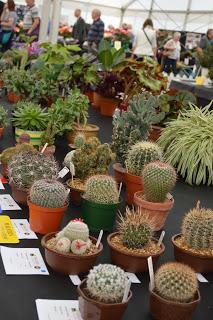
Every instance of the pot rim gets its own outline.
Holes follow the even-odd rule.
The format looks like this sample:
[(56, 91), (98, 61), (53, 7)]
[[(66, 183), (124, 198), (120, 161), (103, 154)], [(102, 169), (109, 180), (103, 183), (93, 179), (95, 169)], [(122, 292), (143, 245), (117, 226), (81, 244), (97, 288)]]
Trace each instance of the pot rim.
[(9, 182), (9, 184), (11, 187), (12, 188), (13, 188), (19, 191), (23, 192), (27, 192), (28, 193), (30, 189), (31, 188), (20, 188), (16, 185), (14, 181), (10, 181), (12, 182)]
[(154, 296), (159, 300), (165, 304), (170, 304), (178, 306), (188, 306), (199, 303), (201, 299), (200, 293), (199, 289), (197, 289), (195, 299), (193, 301), (187, 302), (177, 302), (166, 300), (166, 299), (162, 297), (154, 291), (149, 288), (149, 290), (150, 294)]
[[(71, 190), (78, 191), (81, 193), (84, 193), (85, 191), (86, 190), (81, 190), (73, 187), (69, 185), (69, 182), (72, 181), (72, 179), (68, 179), (66, 182), (66, 184)], [(74, 178), (73, 181), (74, 180), (78, 180)]]
[[(134, 199), (138, 199), (141, 203), (142, 204), (144, 209), (152, 210), (165, 211), (166, 211), (172, 208), (174, 204), (174, 199), (172, 195), (170, 200), (168, 197), (168, 194), (166, 200), (163, 202), (152, 202), (145, 200), (144, 196), (145, 197), (144, 192), (140, 191), (139, 191), (134, 194)], [(141, 197), (138, 196), (142, 194), (143, 196)]]
[(117, 171), (125, 173), (126, 171), (127, 170), (123, 167), (122, 167), (121, 163), (117, 162), (116, 162), (112, 165), (114, 170), (115, 168)]
[(25, 133), (30, 133), (35, 134), (33, 133), (41, 134), (41, 136), (44, 132), (44, 129), (43, 131), (31, 130), (27, 130), (17, 127), (15, 127), (16, 132), (17, 130), (27, 132)]
[[(119, 232), (116, 232), (109, 234), (107, 238), (107, 242), (110, 247), (111, 248), (116, 251), (117, 251), (121, 254), (128, 256), (140, 258), (148, 258), (150, 256), (154, 257), (158, 257), (164, 253), (165, 249), (165, 246), (162, 242), (161, 246), (161, 250), (158, 253), (154, 254), (150, 254), (144, 255), (136, 253), (126, 253), (123, 251), (119, 250), (119, 249), (114, 247), (111, 242), (111, 237), (112, 239), (115, 235), (119, 235), (121, 233)], [(156, 242), (158, 242), (158, 241), (155, 237), (150, 238)]]
[(79, 124), (75, 123), (74, 125), (74, 129), (76, 130), (83, 131), (93, 132), (96, 131), (100, 131), (100, 129), (97, 125), (93, 124), (90, 124), (88, 123), (84, 125), (85, 124)]
[(41, 212), (56, 212), (54, 213), (61, 212), (63, 210), (67, 210), (68, 206), (68, 201), (66, 201), (65, 205), (59, 208), (54, 208), (42, 207), (31, 202), (30, 198), (28, 195), (27, 203), (29, 207), (30, 208), (39, 210)]
[(117, 203), (108, 204), (96, 203), (92, 201), (88, 200), (84, 197), (84, 194), (81, 194), (81, 198), (82, 200), (91, 204), (96, 207), (96, 206), (104, 208), (110, 207), (114, 207), (118, 206), (122, 203), (122, 199), (120, 197), (120, 201)]
[(138, 185), (140, 182), (141, 186), (143, 184), (142, 179), (142, 177), (140, 176), (134, 175), (128, 172), (126, 168), (125, 175), (125, 179), (128, 181), (132, 181), (130, 182), (134, 181), (134, 182), (136, 181)]

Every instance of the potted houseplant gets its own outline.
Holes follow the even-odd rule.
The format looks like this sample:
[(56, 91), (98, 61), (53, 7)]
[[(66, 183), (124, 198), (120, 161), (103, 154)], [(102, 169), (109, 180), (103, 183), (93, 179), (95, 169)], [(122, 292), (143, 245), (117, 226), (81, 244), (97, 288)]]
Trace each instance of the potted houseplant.
[(54, 179), (53, 180), (47, 179), (42, 179), (34, 182), (31, 187), (29, 196), (28, 200), (29, 212), (29, 220), (31, 229), (37, 233), (44, 234), (58, 231), (64, 215), (64, 213), (68, 207), (68, 203), (67, 200), (68, 194), (67, 190), (62, 183)]
[(93, 237), (89, 236), (89, 229), (87, 225), (80, 219), (74, 219), (69, 222), (64, 228), (64, 229), (57, 233), (56, 232), (52, 232), (45, 235), (42, 240), (42, 245), (45, 250), (45, 257), (48, 264), (54, 271), (70, 275), (74, 275), (83, 273), (87, 273), (94, 265), (97, 258), (101, 253), (103, 249), (101, 242), (97, 248), (96, 246), (97, 240)]
[(167, 217), (174, 204), (174, 200), (169, 192), (174, 188), (176, 181), (176, 173), (174, 168), (168, 164), (158, 161), (149, 163), (144, 167), (142, 175), (142, 179), (144, 188), (144, 192), (139, 191), (134, 194), (134, 204), (141, 208), (149, 219), (151, 219), (154, 225), (154, 231), (158, 231), (163, 228)]
[(213, 255), (212, 251), (213, 247), (212, 239), (213, 235), (213, 210), (210, 209), (200, 208), (200, 204), (198, 201), (197, 207), (189, 211), (185, 216), (182, 223), (182, 233), (177, 235), (173, 236), (172, 240), (174, 248), (174, 254), (177, 261), (190, 265), (197, 273), (213, 272)]
[(88, 225), (90, 229), (94, 231), (105, 230), (111, 230), (113, 227), (116, 215), (116, 213), (120, 203), (118, 190), (116, 182), (112, 177), (105, 175), (94, 175), (89, 178), (86, 182), (85, 188), (85, 192), (82, 196), (82, 212), (84, 220)]
[(156, 273), (154, 279), (154, 288), (150, 288), (150, 311), (153, 319), (158, 320), (164, 320), (168, 318), (172, 320), (191, 320), (194, 312), (197, 306), (200, 301), (200, 294), (198, 288), (198, 282), (196, 273), (189, 266), (179, 263), (166, 263), (159, 268)]
[(0, 139), (3, 136), (4, 132), (5, 129), (8, 124), (8, 119), (7, 121), (8, 113), (4, 108), (5, 107), (0, 106)]
[(112, 263), (119, 266), (125, 270), (133, 273), (149, 271), (148, 270), (147, 258), (151, 255), (154, 263), (155, 263), (163, 252), (164, 252), (165, 248), (163, 244), (158, 245), (158, 240), (152, 237), (153, 232), (153, 228), (152, 221), (147, 218), (141, 210), (130, 210), (127, 206), (126, 211), (124, 216), (120, 215), (120, 220), (118, 224), (118, 232), (113, 233), (109, 235), (107, 240), (110, 248)]
[(78, 288), (79, 300), (79, 308), (81, 315), (83, 319), (105, 320), (112, 319), (121, 320), (130, 300), (132, 296), (131, 290), (126, 300), (127, 301), (123, 301), (124, 294), (126, 286), (129, 281), (127, 276), (123, 270), (116, 266), (108, 264), (102, 264), (104, 265), (99, 265), (90, 270), (89, 274), (86, 280), (81, 283)]

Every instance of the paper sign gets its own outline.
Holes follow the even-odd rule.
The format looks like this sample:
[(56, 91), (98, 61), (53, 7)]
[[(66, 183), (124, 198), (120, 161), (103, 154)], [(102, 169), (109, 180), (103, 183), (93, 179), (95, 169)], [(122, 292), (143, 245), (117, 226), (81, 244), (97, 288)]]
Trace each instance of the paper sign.
[(77, 286), (81, 284), (81, 281), (78, 275), (71, 275), (69, 276), (72, 282), (75, 286)]
[(140, 281), (134, 273), (126, 272), (127, 277), (128, 277), (131, 282), (132, 283), (136, 283), (134, 284), (138, 283), (142, 283)]
[(15, 231), (12, 224), (11, 219), (7, 216), (0, 216), (0, 243), (19, 243), (19, 240)]
[(0, 181), (0, 190), (4, 190), (5, 189), (1, 180)]
[(21, 209), (11, 196), (8, 194), (2, 194), (4, 195), (0, 195), (0, 205), (1, 209), (6, 211), (13, 210), (21, 210)]
[(37, 311), (39, 320), (82, 320), (79, 310), (78, 303), (78, 301), (72, 300), (51, 300), (37, 299), (36, 302)]
[(9, 275), (49, 275), (49, 273), (42, 257), (39, 249), (37, 248), (12, 248), (1, 246), (1, 254), (6, 274)]
[(197, 278), (199, 282), (204, 283), (208, 283), (208, 281), (202, 274), (198, 273), (197, 274)]
[(67, 167), (65, 167), (59, 172), (58, 176), (59, 178), (63, 178), (64, 177), (68, 174), (69, 170)]
[(16, 233), (19, 239), (38, 239), (35, 233), (30, 229), (30, 225), (27, 219), (12, 219), (11, 221), (15, 230)]

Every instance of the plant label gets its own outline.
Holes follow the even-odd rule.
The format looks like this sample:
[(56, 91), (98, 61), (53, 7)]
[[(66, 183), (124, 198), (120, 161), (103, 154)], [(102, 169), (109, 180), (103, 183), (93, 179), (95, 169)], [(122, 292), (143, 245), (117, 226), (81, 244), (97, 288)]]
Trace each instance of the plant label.
[(160, 247), (163, 241), (165, 235), (165, 231), (162, 231), (161, 235), (158, 241), (158, 246)]
[(78, 275), (71, 275), (69, 276), (72, 282), (75, 286), (77, 286), (81, 284), (81, 281)]
[(16, 233), (19, 239), (38, 239), (35, 233), (30, 229), (30, 225), (27, 219), (12, 219), (11, 221), (15, 230)]
[(197, 273), (197, 278), (199, 282), (204, 283), (208, 283), (208, 281), (201, 273)]
[(126, 284), (126, 285), (123, 298), (122, 303), (123, 301), (123, 303), (127, 301), (129, 294), (129, 293), (131, 286), (131, 281), (129, 280)]
[(141, 283), (137, 276), (133, 273), (127, 272), (126, 273), (127, 276), (131, 282), (132, 283), (138, 284)]
[(154, 288), (154, 276), (153, 263), (151, 255), (147, 260), (148, 260), (148, 265), (150, 280), (150, 290), (153, 290)]
[(1, 180), (0, 181), (0, 190), (4, 190), (5, 189)]
[(18, 243), (20, 242), (15, 231), (10, 218), (9, 216), (0, 216), (0, 243)]
[(101, 242), (103, 234), (103, 230), (101, 230), (99, 234), (98, 240), (97, 240), (96, 244), (96, 248), (98, 248)]
[(6, 194), (2, 194), (4, 195), (0, 195), (0, 205), (1, 209), (6, 211), (15, 210), (22, 210), (14, 200), (11, 196), (12, 195)]
[(69, 169), (66, 167), (65, 167), (59, 172), (58, 177), (59, 178), (63, 178), (69, 173)]
[(48, 145), (48, 143), (46, 143), (42, 149), (41, 152), (42, 155), (46, 149)]

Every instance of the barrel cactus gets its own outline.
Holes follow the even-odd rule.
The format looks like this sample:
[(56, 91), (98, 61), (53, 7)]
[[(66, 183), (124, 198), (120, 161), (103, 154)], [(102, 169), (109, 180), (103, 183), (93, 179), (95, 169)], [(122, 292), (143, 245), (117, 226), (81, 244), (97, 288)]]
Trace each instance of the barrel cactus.
[(195, 295), (198, 288), (198, 283), (197, 279), (196, 274), (189, 266), (179, 263), (166, 263), (160, 267), (157, 271), (155, 275), (155, 289), (158, 294), (163, 298), (167, 300), (181, 303), (193, 301)]
[(162, 161), (162, 152), (160, 148), (157, 144), (150, 142), (142, 141), (144, 142), (139, 142), (134, 145), (129, 151), (127, 155), (126, 164), (127, 171), (132, 175), (141, 176), (142, 172), (143, 169), (145, 165), (151, 162), (159, 160)]
[(74, 144), (76, 148), (79, 148), (83, 146), (86, 140), (85, 135), (80, 133), (76, 135), (74, 139)]
[(16, 145), (18, 146), (8, 148), (3, 151), (0, 158), (2, 164), (4, 165), (8, 165), (8, 164), (11, 160), (14, 155), (20, 152), (27, 151), (33, 151), (34, 149), (35, 148), (31, 145), (27, 143), (22, 143), (24, 144)]
[(62, 183), (57, 181), (56, 179), (52, 180), (45, 179), (41, 179), (34, 182), (31, 188), (30, 193), (30, 199), (32, 203), (37, 205), (41, 207), (54, 208), (59, 208), (64, 206), (67, 200), (68, 194), (67, 190)]
[(166, 199), (167, 194), (174, 188), (176, 181), (176, 174), (175, 170), (171, 165), (158, 161), (147, 164), (144, 168), (142, 176), (143, 178), (144, 190), (145, 196), (147, 201), (154, 202), (164, 202)]
[(197, 207), (189, 211), (185, 216), (183, 220), (182, 227), (182, 233), (185, 241), (187, 245), (191, 248), (199, 250), (208, 249), (213, 249), (213, 210), (210, 209), (200, 208), (200, 204), (198, 201)]
[(116, 266), (108, 264), (102, 264), (95, 266), (92, 270), (91, 269), (87, 278), (86, 285), (88, 292), (93, 299), (105, 303), (118, 303), (122, 302), (126, 285), (128, 281), (128, 277), (122, 269)]
[(71, 241), (68, 238), (64, 237), (62, 238), (57, 240), (57, 242), (55, 248), (59, 253), (66, 254), (70, 252), (71, 245)]
[(118, 203), (119, 201), (119, 197), (117, 185), (116, 181), (112, 177), (105, 175), (96, 175), (89, 178), (86, 183), (86, 190), (84, 196), (87, 200), (97, 203), (104, 204), (109, 204)]
[(86, 242), (89, 240), (89, 231), (88, 227), (83, 221), (79, 219), (75, 219), (75, 220), (70, 221), (67, 226), (63, 227), (65, 228), (57, 234), (57, 239), (64, 238), (62, 237), (67, 237), (71, 242), (74, 240), (78, 240), (76, 239), (82, 240)]
[(87, 242), (84, 241), (80, 239), (75, 239), (77, 240), (73, 240), (71, 244), (71, 248), (70, 246), (72, 253), (73, 253), (77, 255), (82, 255), (86, 253), (88, 246), (87, 247)]

